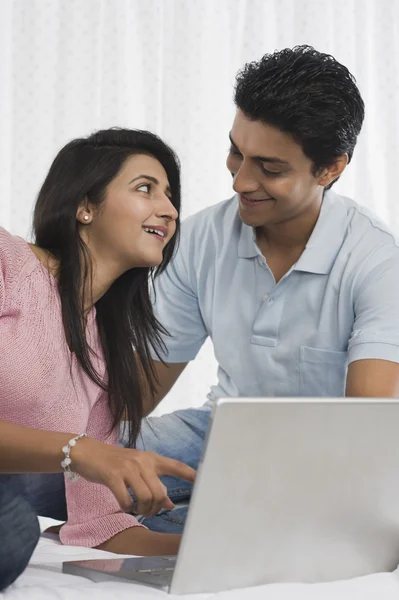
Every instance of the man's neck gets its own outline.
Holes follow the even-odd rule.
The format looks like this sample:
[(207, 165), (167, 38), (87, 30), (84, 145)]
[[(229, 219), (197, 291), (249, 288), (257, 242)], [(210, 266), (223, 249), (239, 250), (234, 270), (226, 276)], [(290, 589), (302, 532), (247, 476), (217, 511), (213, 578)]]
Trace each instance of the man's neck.
[(288, 221), (256, 229), (256, 237), (258, 245), (262, 251), (267, 249), (274, 254), (288, 254), (305, 248), (315, 226), (319, 216), (321, 207), (321, 201), (312, 211), (308, 211)]

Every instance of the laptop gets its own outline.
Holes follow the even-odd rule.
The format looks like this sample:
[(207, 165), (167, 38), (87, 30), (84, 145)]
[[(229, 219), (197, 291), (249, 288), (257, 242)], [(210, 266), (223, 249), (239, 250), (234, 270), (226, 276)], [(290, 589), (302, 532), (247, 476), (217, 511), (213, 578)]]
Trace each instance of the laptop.
[(173, 594), (213, 592), (277, 582), (321, 582), (344, 579), (395, 569), (399, 562), (399, 401), (379, 399), (235, 399), (219, 399), (214, 406), (203, 459), (199, 467), (178, 557), (123, 558), (64, 562), (63, 571), (101, 581), (112, 578), (137, 581), (166, 589)]

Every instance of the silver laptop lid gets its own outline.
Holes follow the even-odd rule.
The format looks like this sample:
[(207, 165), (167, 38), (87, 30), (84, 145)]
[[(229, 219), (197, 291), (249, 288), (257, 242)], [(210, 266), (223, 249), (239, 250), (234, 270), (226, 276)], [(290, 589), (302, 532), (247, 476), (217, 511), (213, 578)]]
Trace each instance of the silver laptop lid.
[(393, 400), (347, 399), (220, 399), (215, 406), (204, 461), (200, 466), (170, 592), (178, 594), (222, 590), (271, 582), (297, 581), (316, 582), (347, 578), (395, 568), (399, 561), (399, 402)]

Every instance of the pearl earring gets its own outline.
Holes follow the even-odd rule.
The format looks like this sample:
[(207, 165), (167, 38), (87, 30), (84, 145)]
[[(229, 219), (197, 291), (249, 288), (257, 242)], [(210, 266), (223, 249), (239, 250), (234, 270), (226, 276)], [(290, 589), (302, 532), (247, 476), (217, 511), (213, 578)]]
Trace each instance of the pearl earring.
[(85, 215), (84, 218), (85, 221), (88, 221), (89, 220), (89, 216), (87, 215)]

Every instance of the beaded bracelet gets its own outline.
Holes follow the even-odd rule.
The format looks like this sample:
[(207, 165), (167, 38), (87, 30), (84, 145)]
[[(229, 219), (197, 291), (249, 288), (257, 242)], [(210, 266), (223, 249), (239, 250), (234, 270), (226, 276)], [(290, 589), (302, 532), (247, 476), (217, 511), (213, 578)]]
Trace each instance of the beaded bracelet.
[(77, 441), (84, 437), (88, 436), (86, 433), (82, 433), (69, 440), (68, 444), (61, 449), (65, 456), (64, 460), (61, 462), (61, 466), (64, 470), (67, 477), (71, 482), (76, 482), (79, 477), (77, 473), (72, 472), (70, 465), (71, 465), (70, 450), (76, 445)]

